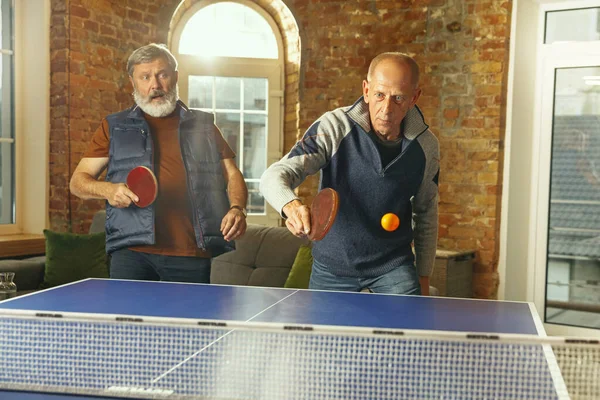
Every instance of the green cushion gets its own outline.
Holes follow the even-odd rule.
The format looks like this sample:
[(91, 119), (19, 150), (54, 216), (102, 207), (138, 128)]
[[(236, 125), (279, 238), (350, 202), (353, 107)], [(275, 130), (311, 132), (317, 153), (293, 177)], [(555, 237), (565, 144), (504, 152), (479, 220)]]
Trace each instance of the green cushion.
[(105, 252), (105, 233), (84, 234), (60, 233), (49, 230), (44, 230), (46, 241), (46, 257), (44, 281), (40, 285), (40, 289), (43, 289), (83, 279), (88, 278), (109, 278), (107, 256)]
[(284, 286), (286, 288), (291, 288), (308, 289), (313, 260), (311, 247), (304, 245), (298, 249), (296, 257)]

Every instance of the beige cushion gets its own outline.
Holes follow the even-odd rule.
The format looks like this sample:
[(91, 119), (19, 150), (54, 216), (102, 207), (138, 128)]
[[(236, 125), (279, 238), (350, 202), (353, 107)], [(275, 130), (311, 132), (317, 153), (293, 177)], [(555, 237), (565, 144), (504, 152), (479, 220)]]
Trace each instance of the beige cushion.
[(261, 225), (249, 224), (245, 235), (240, 239), (236, 241), (236, 250), (220, 255), (212, 260), (211, 283), (220, 284), (248, 285), (255, 286), (282, 287), (285, 283), (297, 253), (301, 245), (311, 243), (306, 239), (301, 239), (294, 236), (284, 227), (268, 227)]

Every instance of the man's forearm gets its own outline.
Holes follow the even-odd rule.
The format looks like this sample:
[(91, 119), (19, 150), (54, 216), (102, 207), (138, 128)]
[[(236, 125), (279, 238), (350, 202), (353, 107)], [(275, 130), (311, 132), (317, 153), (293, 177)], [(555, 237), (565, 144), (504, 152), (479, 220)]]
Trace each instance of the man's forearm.
[(113, 185), (109, 182), (99, 181), (86, 173), (80, 172), (75, 172), (70, 183), (70, 189), (71, 193), (80, 198), (85, 199), (107, 199), (110, 186)]
[(293, 201), (299, 199), (294, 191), (293, 188), (296, 183), (301, 181), (296, 173), (285, 164), (290, 162), (284, 159), (271, 165), (261, 176), (260, 187), (260, 192), (272, 207), (283, 216), (283, 207)]
[(234, 175), (229, 179), (227, 187), (229, 201), (231, 206), (236, 205), (245, 208), (247, 204), (248, 193), (247, 188), (243, 177), (240, 173)]

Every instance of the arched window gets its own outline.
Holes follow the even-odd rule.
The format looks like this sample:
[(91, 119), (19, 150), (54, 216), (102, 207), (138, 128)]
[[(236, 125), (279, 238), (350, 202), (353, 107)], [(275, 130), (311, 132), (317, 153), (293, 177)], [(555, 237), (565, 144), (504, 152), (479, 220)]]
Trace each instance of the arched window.
[(232, 2), (219, 2), (201, 1), (185, 12), (174, 30), (172, 48), (179, 62), (179, 78), (180, 96), (190, 107), (214, 113), (217, 125), (237, 155), (236, 161), (246, 180), (249, 192), (248, 212), (250, 222), (276, 226), (280, 216), (266, 204), (258, 189), (260, 177), (268, 165), (282, 156), (283, 104), (283, 59), (282, 41), (276, 24), (268, 14), (253, 3), (244, 1)]
[[(182, 31), (178, 49), (180, 54), (200, 55), (215, 57), (233, 57), (277, 59), (279, 53), (275, 36), (267, 21), (257, 11), (241, 4), (229, 2), (223, 2), (209, 5), (196, 12), (187, 22)], [(217, 40), (199, 40), (199, 38), (211, 38), (219, 31)]]

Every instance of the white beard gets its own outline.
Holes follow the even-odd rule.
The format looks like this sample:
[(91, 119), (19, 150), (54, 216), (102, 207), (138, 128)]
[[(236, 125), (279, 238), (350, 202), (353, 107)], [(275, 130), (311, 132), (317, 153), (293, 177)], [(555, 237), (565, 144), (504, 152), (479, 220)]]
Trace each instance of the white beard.
[[(170, 115), (174, 111), (177, 104), (178, 96), (178, 86), (176, 85), (168, 92), (164, 92), (159, 90), (151, 92), (149, 96), (144, 96), (137, 91), (137, 88), (134, 87), (133, 96), (136, 103), (145, 113), (153, 117), (160, 118)], [(162, 98), (160, 103), (156, 104), (152, 102), (152, 97), (163, 94), (165, 96)]]

